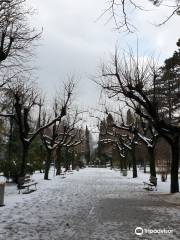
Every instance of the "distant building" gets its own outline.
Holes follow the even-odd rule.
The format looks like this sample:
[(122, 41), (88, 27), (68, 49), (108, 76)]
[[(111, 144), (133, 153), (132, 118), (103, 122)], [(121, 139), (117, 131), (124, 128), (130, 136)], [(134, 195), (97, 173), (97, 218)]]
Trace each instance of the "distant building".
[(162, 173), (165, 172), (169, 173), (170, 172), (170, 168), (172, 156), (172, 153), (171, 148), (167, 141), (163, 138), (159, 138), (155, 147), (155, 153), (154, 151), (155, 156), (156, 164), (158, 171)]
[(114, 131), (116, 131), (116, 133), (121, 133), (123, 135), (130, 135), (128, 134), (130, 133), (125, 130), (115, 130), (113, 127), (114, 120), (111, 114), (108, 114), (107, 118), (100, 122), (100, 129), (98, 147), (98, 153), (101, 165), (109, 164), (112, 166), (110, 167), (116, 166), (120, 167), (120, 166), (124, 160), (122, 158), (117, 147), (113, 142), (116, 138), (113, 133), (115, 133)]

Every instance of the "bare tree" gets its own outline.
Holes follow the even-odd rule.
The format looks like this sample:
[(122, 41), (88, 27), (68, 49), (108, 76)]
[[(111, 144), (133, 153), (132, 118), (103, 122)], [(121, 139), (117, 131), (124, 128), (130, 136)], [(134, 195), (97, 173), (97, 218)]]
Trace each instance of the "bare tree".
[[(37, 44), (37, 40), (41, 37), (41, 32), (38, 32), (36, 28), (32, 27), (30, 23), (30, 17), (33, 17), (34, 12), (31, 8), (27, 6), (27, 0), (2, 0), (0, 3), (0, 86), (1, 96), (3, 93), (4, 88), (8, 82), (9, 83), (18, 77), (18, 75), (22, 75), (22, 72), (30, 71), (30, 67), (27, 64), (31, 58), (34, 52), (34, 48)], [(0, 115), (3, 116), (3, 113)]]
[[(156, 88), (155, 82), (159, 76), (159, 69), (149, 61), (145, 61), (141, 62), (139, 58), (134, 56), (131, 51), (128, 57), (124, 56), (121, 61), (119, 57), (117, 50), (111, 63), (103, 67), (102, 72), (102, 77), (99, 83), (106, 92), (110, 98), (120, 99), (124, 102), (136, 112), (139, 116), (149, 122), (159, 134), (165, 138), (171, 146), (172, 150), (171, 177), (171, 192), (173, 193), (179, 191), (178, 172), (179, 166), (179, 145), (180, 127), (173, 123), (169, 123), (169, 121), (161, 115), (158, 106), (158, 102), (159, 96), (156, 92)], [(148, 94), (148, 89), (154, 89), (153, 94)]]
[[(44, 180), (48, 180), (50, 166), (51, 162), (51, 158), (53, 157), (53, 153), (55, 154), (56, 152), (56, 166), (57, 170), (56, 175), (60, 175), (61, 169), (61, 149), (64, 148), (69, 149), (75, 147), (80, 144), (82, 143), (84, 137), (81, 130), (78, 125), (79, 125), (82, 119), (80, 117), (79, 119), (79, 114), (76, 110), (74, 114), (67, 113), (66, 118), (66, 120), (60, 121), (55, 123), (50, 127), (44, 130), (41, 135), (42, 140), (46, 149), (47, 155), (47, 157), (45, 163), (45, 171)], [(55, 101), (54, 106), (54, 113), (55, 117), (57, 116), (58, 108), (57, 101)], [(69, 105), (68, 110), (69, 111), (71, 111)]]
[(33, 127), (30, 124), (34, 109), (36, 113), (36, 107), (39, 106), (40, 101), (39, 98), (39, 94), (37, 88), (33, 87), (32, 83), (25, 80), (18, 79), (17, 81), (10, 85), (6, 90), (6, 94), (11, 100), (13, 107), (14, 111), (12, 114), (15, 121), (18, 127), (18, 132), (22, 147), (22, 151), (21, 168), (18, 176), (23, 176), (26, 174), (27, 158), (30, 145), (32, 143), (36, 136), (40, 134), (44, 129), (49, 127), (55, 123), (60, 122), (65, 115), (66, 115), (67, 107), (71, 97), (74, 86), (73, 82), (68, 82), (65, 86), (66, 91), (67, 91), (61, 108), (56, 117), (54, 118), (45, 125), (39, 127), (38, 130), (35, 126), (33, 133), (32, 131)]
[[(100, 131), (101, 137), (100, 142), (104, 143), (105, 144), (110, 144), (110, 143), (115, 146), (118, 151), (120, 155), (124, 160), (123, 166), (124, 165), (126, 169), (128, 164), (124, 162), (127, 162), (127, 158), (129, 151), (131, 154), (132, 160), (133, 174), (133, 178), (137, 178), (137, 173), (136, 152), (136, 147), (142, 143), (146, 145), (147, 146), (150, 157), (150, 172), (151, 178), (156, 177), (155, 162), (154, 154), (155, 140), (154, 140), (156, 135), (157, 138), (157, 134), (152, 133), (154, 137), (149, 137), (148, 138), (147, 133), (150, 128), (150, 126), (148, 126), (141, 122), (137, 121), (137, 119), (133, 119), (133, 121), (129, 122), (125, 123), (123, 116), (122, 110), (118, 110), (120, 111), (114, 113), (119, 116), (120, 114), (121, 122), (117, 121), (113, 121), (111, 125), (111, 131), (101, 132)], [(111, 112), (106, 109), (106, 113)], [(105, 138), (103, 137), (101, 136), (105, 136)], [(129, 165), (130, 167), (130, 163), (129, 161)]]
[[(59, 142), (56, 154), (56, 160), (57, 170), (56, 175), (59, 175), (61, 170), (61, 149), (63, 148), (68, 150), (77, 148), (78, 145), (82, 144), (85, 138), (85, 135), (83, 130), (82, 121), (82, 112), (81, 112), (76, 109), (75, 112), (72, 112), (71, 110), (70, 114), (67, 114), (66, 119), (63, 123), (62, 128), (62, 132), (61, 141)], [(68, 167), (67, 165), (66, 169)]]
[(159, 26), (163, 25), (169, 21), (172, 17), (176, 15), (180, 15), (180, 1), (178, 0), (146, 0), (145, 3), (140, 2), (136, 0), (111, 0), (107, 2), (107, 7), (105, 11), (104, 11), (102, 15), (109, 14), (110, 14), (109, 20), (109, 22), (112, 18), (118, 31), (119, 30), (131, 33), (136, 29), (136, 26), (131, 22), (133, 22), (131, 18), (132, 12), (136, 11), (146, 13), (149, 9), (146, 8), (146, 4), (149, 2), (153, 2), (151, 3), (158, 8), (164, 7), (168, 8), (170, 14), (157, 24), (155, 25)]
[(135, 176), (137, 171), (136, 168), (136, 162), (135, 151), (136, 145), (140, 144), (141, 143), (145, 144), (148, 150), (150, 161), (149, 159), (150, 165), (150, 182), (152, 178), (152, 182), (154, 177), (155, 179), (156, 177), (156, 171), (155, 160), (154, 151), (158, 137), (158, 135), (152, 128), (148, 123), (140, 122), (140, 127), (137, 122), (133, 125), (128, 125), (124, 124), (118, 125), (115, 123), (113, 124), (114, 128), (122, 130), (124, 130), (131, 133), (131, 138), (128, 139), (131, 141), (129, 141), (133, 159), (133, 172), (135, 172)]
[[(56, 164), (57, 170), (56, 174), (59, 175), (61, 171), (61, 148), (71, 148), (76, 146), (81, 143), (82, 139), (80, 132), (81, 132), (80, 125), (82, 121), (81, 114), (77, 109), (74, 110), (72, 93), (68, 103), (64, 102), (70, 92), (74, 92), (76, 84), (73, 77), (68, 79), (68, 84), (65, 85), (64, 92), (58, 91), (54, 100), (52, 108), (52, 113), (48, 115), (46, 111), (39, 110), (43, 114), (39, 114), (39, 125), (41, 126), (47, 125), (54, 118), (56, 119), (61, 111), (62, 107), (66, 104), (66, 110), (67, 108), (66, 116), (62, 119), (53, 123), (49, 127), (44, 129), (40, 134), (42, 142), (46, 150), (47, 155), (45, 162), (45, 170), (44, 179), (47, 180), (49, 179), (49, 172), (51, 163), (53, 156), (55, 160), (55, 152), (56, 154)], [(41, 109), (41, 104), (39, 108)]]
[(33, 15), (34, 11), (27, 7), (26, 0), (9, 0), (5, 1), (0, 1), (0, 64), (8, 58), (9, 65), (13, 64), (17, 65), (22, 64), (25, 59), (27, 62), (27, 54), (28, 56), (32, 55), (32, 48), (36, 41), (41, 35), (41, 33), (37, 32), (36, 28), (32, 27), (29, 22), (29, 18)]

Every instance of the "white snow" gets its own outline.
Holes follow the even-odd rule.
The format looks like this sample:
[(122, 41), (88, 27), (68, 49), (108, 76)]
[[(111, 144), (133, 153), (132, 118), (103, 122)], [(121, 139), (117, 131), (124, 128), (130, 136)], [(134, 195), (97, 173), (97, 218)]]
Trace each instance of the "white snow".
[(63, 240), (70, 239), (75, 240), (88, 239), (101, 240), (138, 239), (134, 232), (136, 226), (163, 228), (174, 228), (175, 234), (171, 235), (148, 235), (146, 239), (179, 239), (179, 230), (178, 226), (180, 217), (180, 194), (169, 194), (170, 183), (168, 177), (168, 181), (164, 183), (160, 181), (160, 176), (158, 176), (158, 191), (148, 192), (143, 189), (143, 181), (148, 181), (150, 175), (138, 170), (138, 178), (132, 179), (132, 171), (128, 171), (128, 177), (123, 177), (119, 170), (114, 170), (98, 168), (88, 168), (78, 171), (73, 171), (73, 173), (66, 173), (65, 178), (61, 176), (54, 176), (54, 172), (52, 168), (50, 175), (52, 180), (47, 181), (43, 180), (43, 174), (35, 173), (32, 178), (38, 182), (37, 191), (29, 194), (19, 194), (14, 184), (6, 185), (5, 196), (5, 207), (0, 208), (0, 240)]

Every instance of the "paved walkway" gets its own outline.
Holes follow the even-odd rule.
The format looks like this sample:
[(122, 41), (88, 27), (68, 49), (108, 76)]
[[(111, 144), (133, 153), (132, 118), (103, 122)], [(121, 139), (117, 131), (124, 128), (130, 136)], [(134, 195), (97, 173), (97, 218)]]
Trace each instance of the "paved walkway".
[[(180, 220), (180, 208), (175, 204), (167, 203), (160, 194), (147, 192), (142, 189), (143, 185), (139, 183), (133, 183), (131, 179), (122, 177), (119, 172), (112, 171), (107, 169), (84, 169), (69, 175), (64, 179), (57, 177), (50, 181), (46, 181), (40, 180), (37, 191), (27, 195), (11, 196), (10, 191), (7, 197), (6, 207), (0, 209), (0, 240), (106, 240), (151, 239), (160, 239), (165, 240), (176, 239), (180, 239), (180, 230), (179, 226)], [(173, 234), (149, 234), (145, 233), (141, 236), (137, 236), (134, 232), (136, 227), (140, 227), (144, 229), (160, 229), (173, 230)]]

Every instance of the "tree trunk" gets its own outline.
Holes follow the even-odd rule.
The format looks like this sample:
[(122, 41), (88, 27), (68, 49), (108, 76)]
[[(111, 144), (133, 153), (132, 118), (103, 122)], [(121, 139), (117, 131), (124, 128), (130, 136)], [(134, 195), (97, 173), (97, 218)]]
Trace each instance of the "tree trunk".
[(56, 169), (56, 175), (60, 175), (61, 173), (61, 150), (59, 146), (56, 151), (56, 157), (57, 155), (56, 163), (56, 167), (57, 171)]
[(144, 158), (143, 165), (144, 169), (144, 173), (146, 173), (146, 160)]
[(130, 172), (131, 169), (131, 163), (128, 164), (129, 170)]
[(136, 178), (137, 176), (137, 170), (136, 159), (135, 150), (135, 146), (133, 146), (132, 149), (132, 158), (133, 172), (133, 178)]
[(122, 159), (119, 155), (119, 167), (122, 172), (123, 166)]
[(66, 171), (70, 170), (70, 166), (69, 163), (66, 162), (65, 165), (65, 171)]
[(126, 169), (127, 171), (127, 155), (124, 159), (123, 157), (123, 169)]
[(20, 173), (20, 177), (24, 177), (26, 174), (26, 168), (27, 162), (27, 158), (29, 147), (29, 145), (25, 144), (23, 144), (22, 147), (22, 157), (21, 166)]
[(174, 193), (179, 192), (179, 184), (178, 177), (179, 161), (179, 137), (177, 136), (174, 140), (172, 144), (171, 143), (172, 150), (172, 154), (171, 171), (171, 193)]
[(71, 162), (72, 166), (72, 170), (75, 170), (75, 161), (74, 157), (75, 159), (74, 153), (73, 151), (72, 155), (72, 159)]
[(70, 169), (70, 163), (69, 158), (69, 156), (70, 158), (69, 153), (67, 148), (65, 151), (65, 171), (71, 170)]
[(48, 150), (47, 153), (47, 157), (45, 163), (45, 169), (44, 180), (49, 180), (49, 173), (51, 162), (51, 155), (52, 151), (50, 150)]
[(154, 152), (154, 148), (150, 147), (148, 147), (148, 151), (150, 160), (150, 176), (153, 177), (151, 176), (156, 177), (156, 170), (155, 161)]

